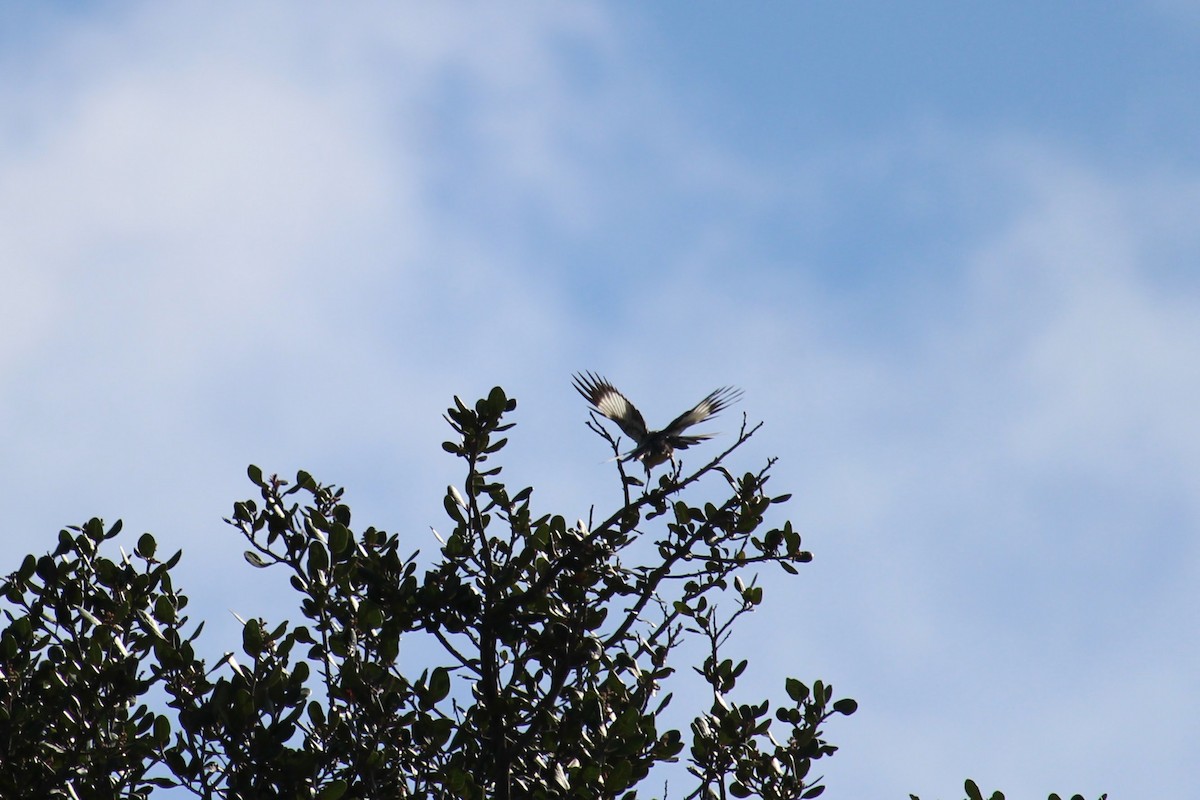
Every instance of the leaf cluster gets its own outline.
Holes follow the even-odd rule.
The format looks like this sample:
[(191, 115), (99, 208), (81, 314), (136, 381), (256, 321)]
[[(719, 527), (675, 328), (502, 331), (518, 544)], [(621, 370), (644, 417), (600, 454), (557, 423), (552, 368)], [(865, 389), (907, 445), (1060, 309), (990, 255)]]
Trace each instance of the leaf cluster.
[(134, 554), (116, 561), (99, 555), (100, 545), (120, 534), (120, 522), (107, 529), (95, 518), (85, 525), (61, 530), (55, 550), (39, 558), (30, 554), (0, 585), (6, 623), (0, 637), (0, 798), (96, 797), (147, 797), (154, 788), (174, 785), (173, 781), (153, 770), (174, 748), (170, 718), (151, 709), (145, 698), (154, 686), (178, 685), (195, 662), (192, 643), (200, 628), (185, 636), (187, 598), (173, 589), (170, 572), (182, 554), (158, 561), (155, 541), (149, 534), (140, 537)]
[[(228, 522), (245, 540), (251, 567), (285, 571), (299, 601), (295, 621), (244, 620), (240, 645), (208, 665), (193, 647), (204, 625), (191, 625), (170, 574), (181, 554), (159, 561), (153, 536), (142, 535), (133, 554), (110, 559), (99, 548), (120, 532), (96, 520), (63, 532), (55, 552), (26, 561), (0, 585), (8, 621), (0, 645), (0, 797), (147, 797), (155, 788), (177, 786), (202, 798), (636, 798), (657, 765), (679, 761), (693, 783), (673, 793), (679, 797), (812, 798), (823, 791), (813, 763), (835, 752), (821, 730), (832, 715), (854, 713), (854, 700), (836, 700), (828, 684), (787, 678), (777, 709), (765, 698), (745, 699), (739, 683), (748, 662), (725, 654), (734, 624), (765, 600), (755, 570), (775, 566), (792, 573), (811, 558), (791, 524), (767, 525), (768, 509), (788, 497), (766, 493), (771, 464), (736, 476), (723, 463), (757, 431), (744, 427), (731, 446), (690, 474), (678, 468), (649, 489), (619, 468), (623, 503), (575, 522), (534, 510), (532, 488), (510, 489), (496, 463), (515, 403), (498, 388), (471, 406), (458, 399), (445, 415), (454, 435), (443, 448), (463, 462), (464, 480), (445, 492), (448, 523), (436, 558), (427, 564), (400, 534), (354, 526), (341, 489), (320, 484), (304, 471), (290, 481), (247, 470), (258, 496), (236, 503)], [(683, 731), (666, 724), (672, 685), (685, 665), (704, 682), (706, 697), (689, 697)]]
[[(964, 789), (966, 796), (966, 800), (985, 800), (985, 797), (975, 781), (967, 779), (964, 784)], [(996, 791), (986, 798), (986, 800), (1005, 800), (1005, 796), (1001, 791)], [(1064, 800), (1058, 793), (1050, 793), (1047, 800)], [(1068, 800), (1085, 800), (1084, 796), (1079, 794), (1074, 794)], [(1107, 800), (1107, 794), (1103, 794), (1097, 800)], [(910, 795), (910, 800), (921, 800), (915, 795)]]

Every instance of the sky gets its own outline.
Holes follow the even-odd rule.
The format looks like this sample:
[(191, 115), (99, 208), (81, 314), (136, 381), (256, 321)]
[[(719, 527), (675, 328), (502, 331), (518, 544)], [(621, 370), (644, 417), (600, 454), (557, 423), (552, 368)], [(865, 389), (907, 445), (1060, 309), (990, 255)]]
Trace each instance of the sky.
[(178, 576), (215, 652), (239, 639), (232, 614), (295, 617), (285, 584), (243, 564), (239, 539), (221, 520), (251, 491), (246, 465), (345, 486), (357, 523), (397, 531), (431, 552), (446, 484), (461, 479), (440, 414), (456, 394), (469, 401), (499, 384), (519, 400), (505, 472), (547, 510), (573, 518), (617, 500), (612, 473), (569, 375), (593, 369), (614, 381), (655, 425), (726, 383), (746, 390), (738, 409), (766, 425), (737, 457), (747, 469), (779, 456), (772, 484), (816, 559), (796, 576), (765, 574), (766, 599), (736, 641), (753, 656), (749, 688), (781, 698), (784, 675), (828, 681), (861, 710), (826, 727), (839, 752), (821, 765), (831, 798), (959, 798), (965, 777), (1018, 799), (1070, 794), (1189, 799), (1199, 781), (1200, 437), (1200, 102), (1200, 5), (1190, 0), (1127, 2), (562, 3), (0, 2), (0, 482), (8, 499), (0, 537), (11, 564), (52, 547), (58, 528), (99, 515), (185, 551)]

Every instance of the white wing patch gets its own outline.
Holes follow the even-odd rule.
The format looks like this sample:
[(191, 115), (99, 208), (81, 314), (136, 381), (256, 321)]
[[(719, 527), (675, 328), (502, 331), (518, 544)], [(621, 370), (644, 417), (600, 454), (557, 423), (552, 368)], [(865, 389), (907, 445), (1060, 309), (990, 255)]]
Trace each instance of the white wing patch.
[(722, 387), (712, 392), (688, 411), (680, 415), (661, 430), (648, 430), (641, 414), (634, 405), (607, 380), (593, 373), (585, 372), (574, 375), (574, 387), (600, 414), (616, 423), (626, 435), (633, 439), (637, 447), (622, 459), (635, 458), (643, 463), (647, 468), (673, 458), (672, 453), (674, 449), (683, 449), (710, 438), (714, 434), (701, 434), (681, 435), (684, 430), (713, 416), (741, 397), (741, 391), (732, 387)]

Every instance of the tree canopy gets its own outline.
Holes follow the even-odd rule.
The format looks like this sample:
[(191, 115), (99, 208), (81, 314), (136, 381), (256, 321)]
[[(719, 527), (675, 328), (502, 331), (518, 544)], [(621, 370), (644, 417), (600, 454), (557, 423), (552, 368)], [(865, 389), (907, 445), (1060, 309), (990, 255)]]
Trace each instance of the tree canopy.
[[(823, 729), (832, 716), (853, 714), (856, 701), (836, 698), (829, 683), (783, 675), (770, 697), (757, 697), (738, 684), (749, 662), (727, 652), (736, 622), (765, 602), (757, 571), (772, 567), (794, 574), (812, 559), (792, 523), (771, 524), (767, 510), (789, 498), (767, 492), (773, 460), (737, 475), (727, 464), (759, 428), (744, 423), (733, 441), (692, 472), (676, 465), (650, 484), (615, 466), (622, 495), (615, 507), (577, 520), (535, 510), (532, 487), (509, 488), (497, 463), (516, 403), (499, 388), (469, 407), (457, 398), (445, 415), (454, 435), (442, 447), (462, 462), (464, 477), (443, 498), (449, 522), (436, 556), (422, 561), (405, 535), (354, 526), (343, 491), (300, 471), (290, 482), (250, 466), (256, 497), (236, 503), (227, 522), (245, 540), (248, 565), (287, 573), (298, 602), (295, 620), (244, 619), (240, 644), (209, 663), (197, 649), (205, 623), (193, 621), (172, 575), (183, 553), (160, 556), (154, 536), (142, 534), (130, 554), (110, 552), (123, 527), (96, 519), (60, 532), (56, 549), (40, 558), (29, 554), (0, 585), (6, 624), (0, 635), (0, 797), (143, 798), (168, 787), (203, 798), (565, 798), (708, 797), (815, 798), (825, 789), (815, 764), (835, 752)], [(437, 656), (417, 665), (401, 654), (415, 636), (428, 640)], [(592, 426), (617, 454), (618, 442), (593, 420)], [(661, 784), (655, 768), (675, 763)]]

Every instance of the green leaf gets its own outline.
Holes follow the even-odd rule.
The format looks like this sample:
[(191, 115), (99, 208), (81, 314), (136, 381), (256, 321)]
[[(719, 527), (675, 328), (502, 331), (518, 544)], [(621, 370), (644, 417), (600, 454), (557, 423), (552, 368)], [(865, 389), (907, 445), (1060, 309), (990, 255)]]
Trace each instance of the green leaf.
[(51, 556), (45, 555), (38, 560), (36, 567), (36, 574), (40, 578), (47, 584), (53, 583), (57, 580), (58, 570), (55, 560)]
[(28, 581), (35, 573), (37, 566), (37, 559), (31, 554), (26, 555), (18, 572), (17, 579), (21, 582)]
[(171, 729), (169, 720), (164, 715), (160, 715), (155, 718), (153, 727), (155, 743), (161, 746), (166, 745), (170, 738)]
[(452, 495), (448, 493), (444, 498), (444, 507), (448, 516), (455, 522), (463, 525), (465, 521), (459, 506)]
[(349, 530), (344, 525), (336, 525), (329, 531), (329, 545), (331, 553), (340, 558), (351, 546), (352, 536)]
[(972, 779), (967, 779), (965, 782), (964, 787), (968, 800), (983, 800), (982, 795), (976, 783)]
[(170, 598), (165, 595), (160, 595), (156, 600), (154, 606), (154, 615), (157, 620), (168, 625), (173, 624), (176, 620), (176, 609)]
[(442, 667), (437, 667), (432, 672), (429, 679), (428, 692), (428, 696), (431, 703), (439, 702), (449, 694), (451, 684), (448, 670)]
[(785, 682), (785, 689), (789, 697), (796, 702), (803, 702), (809, 695), (809, 690), (807, 686), (797, 679), (793, 678), (787, 678)]
[(254, 657), (258, 655), (262, 652), (264, 643), (264, 636), (262, 628), (258, 620), (252, 619), (247, 621), (243, 628), (243, 649), (246, 654)]
[(252, 483), (263, 488), (264, 484), (262, 470), (258, 467), (252, 464), (247, 467), (247, 474)]
[(335, 780), (321, 789), (317, 795), (317, 800), (338, 800), (344, 795), (348, 788), (347, 782), (343, 780)]
[(271, 563), (264, 559), (261, 555), (254, 551), (244, 551), (244, 558), (248, 563), (257, 568), (267, 568)]
[(845, 698), (834, 702), (833, 707), (834, 711), (847, 716), (851, 715), (857, 710), (858, 706), (857, 702), (850, 698)]
[(154, 537), (149, 533), (144, 533), (139, 539), (136, 548), (136, 553), (145, 558), (153, 558), (157, 547)]
[(328, 569), (330, 563), (328, 553), (323, 544), (319, 541), (314, 541), (309, 545), (308, 552), (308, 562), (309, 574), (311, 575), (318, 571), (322, 571)]

